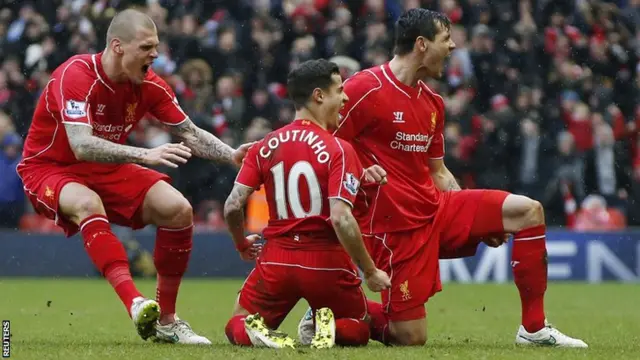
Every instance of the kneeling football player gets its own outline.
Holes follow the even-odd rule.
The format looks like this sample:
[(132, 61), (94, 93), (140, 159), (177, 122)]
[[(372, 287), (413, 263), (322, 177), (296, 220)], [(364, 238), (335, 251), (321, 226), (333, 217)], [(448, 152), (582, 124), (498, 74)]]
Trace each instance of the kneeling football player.
[[(231, 344), (277, 348), (294, 347), (294, 340), (284, 333), (276, 330), (289, 312), (300, 299), (305, 299), (314, 311), (316, 331), (309, 344), (315, 348), (326, 348), (338, 345), (366, 345), (370, 334), (367, 319), (367, 304), (356, 265), (363, 270), (368, 287), (373, 291), (379, 292), (390, 287), (390, 279), (386, 273), (376, 268), (363, 243), (361, 232), (351, 211), (364, 171), (351, 145), (333, 136), (328, 130), (335, 127), (339, 120), (339, 112), (348, 99), (344, 93), (338, 66), (325, 60), (312, 60), (303, 63), (288, 75), (288, 89), (296, 107), (296, 121), (269, 134), (250, 148), (237, 177), (235, 185), (224, 206), (224, 215), (236, 247), (244, 260), (256, 260), (256, 266), (242, 286), (232, 317), (226, 327), (226, 334)], [(266, 240), (264, 247), (256, 243), (257, 235), (245, 236), (243, 209), (250, 195), (260, 186), (264, 186), (269, 207), (270, 220), (263, 234)]]

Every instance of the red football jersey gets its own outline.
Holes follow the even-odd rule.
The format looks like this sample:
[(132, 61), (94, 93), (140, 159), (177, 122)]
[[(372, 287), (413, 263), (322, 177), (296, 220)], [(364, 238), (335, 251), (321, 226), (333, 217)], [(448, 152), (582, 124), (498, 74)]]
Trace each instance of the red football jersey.
[(369, 207), (357, 207), (366, 210), (357, 214), (362, 231), (366, 233), (382, 233), (406, 230), (422, 226), (435, 215), (441, 196), (430, 175), (428, 160), (444, 158), (444, 103), (442, 98), (430, 90), (421, 80), (416, 87), (407, 86), (395, 78), (388, 65), (384, 65), (362, 71), (345, 81), (344, 90), (350, 99), (342, 113), (342, 120), (334, 134), (352, 144), (365, 168), (378, 163), (388, 174), (388, 185), (378, 186), (373, 184), (362, 187)]
[(104, 72), (101, 61), (102, 53), (77, 55), (70, 58), (53, 72), (39, 99), (25, 143), (23, 154), (23, 163), (36, 162), (51, 162), (61, 164), (70, 164), (79, 162), (75, 157), (70, 147), (64, 126), (65, 122), (93, 127), (93, 135), (117, 143), (124, 143), (127, 137), (141, 118), (148, 113), (167, 124), (176, 125), (186, 120), (187, 116), (181, 109), (171, 88), (157, 75), (150, 68), (143, 83), (139, 85), (130, 82), (118, 83), (111, 82)]
[[(315, 247), (325, 245), (334, 246), (338, 244), (336, 235), (329, 221), (330, 215), (329, 199), (338, 198), (352, 205), (358, 192), (363, 169), (351, 145), (340, 139), (308, 120), (297, 120), (290, 124), (270, 133), (262, 140), (250, 148), (236, 179), (236, 183), (256, 189), (264, 184), (269, 210), (270, 219), (263, 233), (267, 240), (275, 239), (282, 235), (291, 234), (291, 238), (277, 239), (286, 246), (300, 247), (311, 246)], [(309, 235), (297, 237), (296, 234)]]

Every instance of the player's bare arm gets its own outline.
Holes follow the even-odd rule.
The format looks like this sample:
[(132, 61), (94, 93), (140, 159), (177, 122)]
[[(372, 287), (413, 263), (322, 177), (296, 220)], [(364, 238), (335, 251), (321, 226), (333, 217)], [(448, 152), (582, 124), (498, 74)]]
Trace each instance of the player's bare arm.
[(93, 135), (92, 127), (85, 125), (69, 124), (65, 124), (65, 128), (71, 149), (78, 160), (95, 162), (110, 163), (137, 163), (152, 166), (163, 165), (175, 168), (180, 164), (186, 163), (188, 158), (191, 156), (190, 149), (180, 144), (165, 144), (159, 147), (152, 149), (146, 149), (114, 143)]
[(384, 271), (377, 269), (372, 259), (366, 249), (362, 239), (362, 235), (357, 222), (352, 213), (350, 205), (341, 199), (330, 199), (331, 212), (330, 216), (333, 227), (341, 244), (356, 264), (363, 272), (369, 288), (373, 291), (381, 291), (391, 286), (389, 277)]
[(430, 172), (434, 182), (439, 189), (443, 191), (452, 191), (461, 190), (461, 188), (457, 182), (454, 176), (448, 169), (444, 163), (443, 159), (430, 159), (429, 164)]
[(196, 126), (190, 119), (187, 119), (178, 125), (172, 126), (170, 128), (171, 133), (183, 140), (185, 145), (191, 149), (196, 156), (215, 161), (222, 161), (235, 164), (240, 165), (248, 149), (253, 144), (245, 144), (236, 149), (229, 146), (212, 134)]
[(236, 248), (240, 253), (242, 260), (255, 260), (261, 249), (261, 245), (254, 243), (260, 238), (259, 235), (252, 235), (245, 237), (245, 222), (244, 209), (248, 201), (250, 195), (254, 192), (253, 188), (236, 183), (225, 203), (224, 208), (224, 218)]
[(237, 245), (244, 242), (244, 233), (245, 229), (244, 226), (245, 220), (244, 209), (248, 201), (249, 196), (255, 191), (252, 188), (236, 183), (233, 188), (224, 205), (224, 216), (230, 232), (234, 241)]

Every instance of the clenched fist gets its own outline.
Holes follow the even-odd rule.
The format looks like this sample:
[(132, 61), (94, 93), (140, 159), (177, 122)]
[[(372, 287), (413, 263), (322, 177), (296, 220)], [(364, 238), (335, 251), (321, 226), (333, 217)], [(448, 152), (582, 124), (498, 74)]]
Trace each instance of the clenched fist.
[(254, 234), (246, 237), (243, 246), (238, 250), (240, 254), (241, 259), (247, 261), (252, 261), (256, 259), (260, 254), (262, 250), (263, 245), (259, 243), (255, 243), (260, 239), (260, 235)]
[(380, 292), (387, 289), (391, 288), (391, 282), (388, 274), (384, 271), (376, 268), (374, 271), (369, 274), (365, 274), (365, 281), (369, 289), (374, 292)]
[(365, 181), (368, 183), (376, 183), (382, 185), (387, 184), (387, 173), (383, 168), (378, 165), (373, 165), (365, 170)]

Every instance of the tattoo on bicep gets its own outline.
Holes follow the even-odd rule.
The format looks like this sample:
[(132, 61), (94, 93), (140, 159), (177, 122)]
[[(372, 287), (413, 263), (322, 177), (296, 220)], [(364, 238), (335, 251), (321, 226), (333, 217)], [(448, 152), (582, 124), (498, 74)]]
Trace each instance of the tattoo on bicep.
[(233, 153), (233, 149), (212, 134), (196, 126), (190, 119), (187, 119), (179, 125), (171, 126), (170, 131), (176, 136), (181, 138), (187, 147), (191, 148), (195, 155), (210, 160), (220, 160), (230, 162)]

